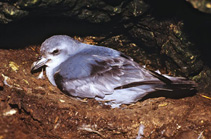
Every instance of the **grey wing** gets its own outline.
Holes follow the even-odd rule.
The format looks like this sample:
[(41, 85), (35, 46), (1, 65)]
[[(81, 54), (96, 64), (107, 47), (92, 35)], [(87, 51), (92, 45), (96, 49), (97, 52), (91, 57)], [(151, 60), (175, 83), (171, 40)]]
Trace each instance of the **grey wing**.
[(130, 59), (120, 56), (114, 56), (116, 57), (109, 56), (87, 55), (77, 55), (70, 58), (65, 62), (61, 65), (59, 69), (54, 76), (56, 84), (61, 91), (69, 95), (75, 96), (83, 98), (86, 97), (90, 98), (99, 97), (103, 98), (107, 94), (113, 94), (114, 89), (133, 82), (138, 82), (146, 80), (155, 79), (151, 74), (147, 72)]

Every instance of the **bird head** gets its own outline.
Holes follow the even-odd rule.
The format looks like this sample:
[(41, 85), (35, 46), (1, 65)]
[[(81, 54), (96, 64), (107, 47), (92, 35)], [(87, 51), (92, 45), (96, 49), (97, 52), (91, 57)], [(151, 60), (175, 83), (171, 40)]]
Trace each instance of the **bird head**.
[(48, 67), (53, 68), (57, 67), (66, 60), (71, 56), (69, 55), (74, 55), (79, 50), (80, 42), (77, 41), (68, 36), (64, 35), (55, 35), (45, 40), (42, 44), (40, 49), (41, 55), (38, 60), (33, 63), (31, 69), (32, 72), (36, 70), (45, 66)]

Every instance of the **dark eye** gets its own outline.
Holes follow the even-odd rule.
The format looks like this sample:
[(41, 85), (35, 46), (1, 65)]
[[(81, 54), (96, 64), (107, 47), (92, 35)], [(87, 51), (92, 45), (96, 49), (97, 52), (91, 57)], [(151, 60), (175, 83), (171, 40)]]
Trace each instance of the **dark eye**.
[(55, 49), (51, 54), (55, 55), (59, 53), (59, 50), (57, 49)]

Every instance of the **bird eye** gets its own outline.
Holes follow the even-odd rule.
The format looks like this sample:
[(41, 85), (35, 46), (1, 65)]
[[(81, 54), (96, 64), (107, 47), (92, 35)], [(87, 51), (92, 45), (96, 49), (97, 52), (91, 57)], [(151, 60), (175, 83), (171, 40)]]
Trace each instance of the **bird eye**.
[(59, 50), (57, 49), (55, 49), (51, 54), (55, 55), (59, 53)]

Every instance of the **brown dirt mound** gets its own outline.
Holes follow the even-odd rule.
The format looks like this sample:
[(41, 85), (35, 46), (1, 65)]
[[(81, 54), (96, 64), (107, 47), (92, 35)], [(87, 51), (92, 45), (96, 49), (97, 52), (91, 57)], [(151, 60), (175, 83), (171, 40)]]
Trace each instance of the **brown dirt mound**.
[(66, 139), (73, 138), (127, 138), (136, 138), (138, 135), (139, 127), (143, 127), (143, 135), (138, 136), (141, 138), (150, 138), (154, 139), (163, 138), (175, 138), (180, 139), (195, 138), (206, 139), (211, 138), (211, 100), (205, 96), (198, 94), (194, 96), (178, 99), (170, 99), (162, 97), (156, 98), (150, 98), (146, 100), (138, 102), (132, 105), (125, 105), (120, 108), (112, 109), (110, 107), (99, 104), (98, 102), (92, 99), (77, 100), (77, 99), (64, 95), (55, 87), (50, 84), (46, 77), (45, 80), (37, 79), (38, 73), (32, 75), (30, 72), (30, 66), (36, 59), (38, 57), (39, 47), (34, 46), (18, 50), (0, 50), (0, 101), (0, 139), (17, 139), (30, 138), (43, 139), (62, 138)]

